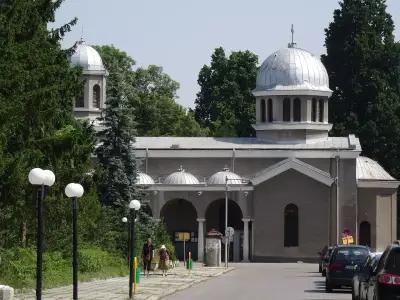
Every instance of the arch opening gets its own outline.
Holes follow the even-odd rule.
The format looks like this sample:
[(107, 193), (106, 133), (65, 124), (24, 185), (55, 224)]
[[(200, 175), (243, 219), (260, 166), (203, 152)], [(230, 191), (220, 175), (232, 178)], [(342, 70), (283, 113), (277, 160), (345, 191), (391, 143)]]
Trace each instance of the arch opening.
[[(233, 239), (229, 246), (229, 261), (240, 261), (243, 257), (243, 230), (244, 226), (242, 221), (243, 217), (242, 211), (239, 205), (233, 200), (228, 200), (228, 227), (232, 227), (235, 231)], [(209, 204), (206, 211), (206, 232), (210, 231), (211, 229), (215, 229), (224, 234), (225, 232), (225, 199), (217, 199)], [(224, 257), (225, 250), (222, 244), (222, 257)]]
[(261, 102), (261, 122), (264, 122), (262, 123), (266, 122), (266, 104), (265, 99), (262, 99)]
[(284, 212), (284, 247), (298, 247), (299, 245), (299, 237), (298, 214), (298, 207), (294, 204), (289, 204), (285, 207)]
[(184, 258), (184, 246), (183, 241), (179, 240), (178, 233), (181, 232), (188, 232), (190, 235), (190, 240), (185, 242), (185, 248), (186, 252), (191, 251), (193, 259), (197, 260), (197, 236), (198, 238), (197, 212), (192, 203), (184, 199), (174, 199), (168, 201), (162, 208), (160, 214), (161, 219), (165, 222), (168, 233), (170, 234), (175, 247), (176, 257), (182, 261)]
[(302, 121), (301, 120), (301, 100), (299, 98), (295, 98), (293, 102), (293, 121), (298, 122)]
[(359, 244), (371, 247), (371, 226), (369, 222), (365, 221), (364, 221), (360, 223), (359, 238)]
[(268, 115), (268, 122), (273, 122), (273, 104), (272, 99), (268, 99), (267, 105), (268, 105), (267, 111)]
[(283, 102), (283, 121), (286, 122), (290, 122), (291, 110), (290, 100), (289, 98), (285, 98)]
[(93, 107), (96, 108), (100, 108), (100, 86), (97, 84), (93, 86)]

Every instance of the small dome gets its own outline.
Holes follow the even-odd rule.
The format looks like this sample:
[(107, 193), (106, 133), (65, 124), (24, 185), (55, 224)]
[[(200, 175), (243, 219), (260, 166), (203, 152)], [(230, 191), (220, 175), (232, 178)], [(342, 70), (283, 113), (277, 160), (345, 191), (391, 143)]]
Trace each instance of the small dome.
[(223, 171), (220, 171), (212, 175), (208, 180), (208, 184), (211, 185), (225, 185), (226, 183), (226, 178), (228, 178), (228, 185), (243, 184), (243, 182), (242, 178), (238, 175), (229, 171), (229, 169), (225, 168), (224, 167)]
[(281, 49), (275, 52), (265, 60), (258, 71), (255, 91), (268, 91), (307, 90), (327, 92), (332, 92), (329, 88), (329, 78), (326, 70), (320, 59), (316, 57), (308, 51), (297, 48), (292, 47)]
[(195, 176), (190, 173), (185, 172), (185, 171), (181, 166), (181, 168), (177, 170), (178, 171), (171, 174), (165, 179), (163, 183), (165, 184), (174, 185), (186, 184), (188, 185), (199, 184), (198, 180)]
[(77, 43), (75, 51), (71, 57), (70, 56), (70, 61), (73, 65), (82, 67), (84, 71), (100, 71), (104, 72), (105, 70), (102, 60), (98, 52), (92, 47), (88, 45), (82, 40)]
[(136, 180), (136, 185), (150, 185), (155, 184), (154, 180), (148, 175), (144, 173), (140, 173), (140, 171), (137, 175)]

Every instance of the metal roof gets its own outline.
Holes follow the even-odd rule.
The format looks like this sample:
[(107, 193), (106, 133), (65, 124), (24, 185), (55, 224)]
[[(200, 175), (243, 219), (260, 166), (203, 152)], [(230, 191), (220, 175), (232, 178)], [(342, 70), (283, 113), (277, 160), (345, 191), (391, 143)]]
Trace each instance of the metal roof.
[(284, 48), (277, 51), (270, 55), (263, 63), (258, 71), (255, 91), (286, 91), (305, 90), (327, 92), (332, 92), (329, 88), (329, 78), (326, 70), (319, 58), (316, 57), (308, 51), (298, 48)]
[(357, 164), (356, 168), (357, 180), (362, 180), (385, 181), (389, 181), (396, 180), (386, 171), (385, 171), (383, 167), (379, 165), (379, 163), (367, 157), (366, 157), (361, 156), (357, 158)]
[(105, 69), (101, 58), (98, 52), (92, 47), (88, 45), (82, 40), (77, 43), (77, 45), (74, 54), (70, 58), (71, 64), (82, 67), (84, 71), (105, 71)]
[(164, 180), (163, 184), (172, 185), (187, 185), (200, 184), (198, 180), (195, 176), (190, 173), (186, 172), (182, 167), (180, 167), (177, 172), (175, 172), (171, 174)]
[[(208, 179), (207, 183), (210, 185), (225, 185), (227, 182), (229, 185), (242, 184), (243, 184), (243, 179), (238, 175), (234, 173), (229, 171), (230, 170), (226, 168), (222, 171), (220, 171), (214, 174)], [(225, 180), (228, 179), (228, 181)]]
[(144, 173), (139, 172), (136, 178), (136, 185), (148, 185), (155, 184), (154, 180), (148, 175)]
[(346, 150), (344, 149), (361, 151), (359, 140), (352, 135), (348, 137), (331, 137), (306, 144), (272, 144), (256, 138), (238, 137), (136, 137), (135, 148), (140, 149), (170, 149), (174, 150), (185, 149), (264, 149), (305, 150), (310, 150), (314, 149), (321, 150)]

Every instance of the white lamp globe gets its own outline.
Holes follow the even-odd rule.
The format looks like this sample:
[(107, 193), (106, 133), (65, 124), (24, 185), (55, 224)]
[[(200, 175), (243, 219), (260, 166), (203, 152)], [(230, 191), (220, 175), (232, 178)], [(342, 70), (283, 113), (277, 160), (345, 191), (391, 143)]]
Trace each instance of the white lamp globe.
[(128, 219), (125, 217), (123, 217), (122, 220), (123, 223), (127, 223)]
[(129, 208), (131, 209), (135, 209), (136, 211), (140, 209), (141, 205), (141, 203), (137, 200), (132, 200), (129, 204)]
[(55, 181), (55, 177), (54, 173), (50, 170), (43, 170), (43, 172), (45, 176), (43, 184), (47, 186), (51, 186), (53, 185)]
[(84, 193), (84, 189), (83, 189), (82, 185), (75, 183), (71, 183), (66, 186), (65, 191), (66, 196), (70, 198), (74, 198), (74, 197), (78, 198), (82, 197), (83, 193)]
[(44, 171), (40, 168), (33, 168), (29, 173), (28, 178), (30, 183), (34, 185), (42, 185), (44, 181), (45, 175)]

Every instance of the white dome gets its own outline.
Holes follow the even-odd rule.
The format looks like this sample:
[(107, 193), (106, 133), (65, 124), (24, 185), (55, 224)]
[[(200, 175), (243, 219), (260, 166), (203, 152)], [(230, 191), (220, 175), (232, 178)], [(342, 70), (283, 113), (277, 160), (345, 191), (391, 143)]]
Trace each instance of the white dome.
[(226, 183), (226, 178), (228, 178), (228, 185), (242, 184), (243, 182), (242, 178), (238, 175), (229, 171), (230, 170), (225, 168), (224, 170), (216, 173), (211, 176), (208, 180), (208, 184), (211, 185), (225, 185)]
[(77, 42), (76, 48), (74, 54), (70, 57), (70, 61), (73, 65), (82, 67), (84, 71), (100, 71), (104, 72), (105, 70), (102, 60), (98, 52), (92, 47), (88, 45), (83, 41)]
[(140, 173), (140, 171), (137, 175), (135, 183), (137, 184), (135, 185), (150, 185), (155, 184), (154, 180), (148, 175), (144, 173)]
[(329, 78), (326, 70), (319, 58), (316, 57), (308, 51), (297, 48), (283, 48), (270, 55), (263, 63), (258, 71), (255, 91), (296, 91), (300, 90), (305, 91), (311, 91), (332, 92), (329, 88)]
[(199, 184), (198, 180), (195, 176), (190, 173), (185, 172), (185, 170), (181, 168), (178, 171), (171, 174), (165, 179), (163, 183), (165, 184), (174, 185), (178, 185), (185, 184), (190, 185), (195, 184)]

